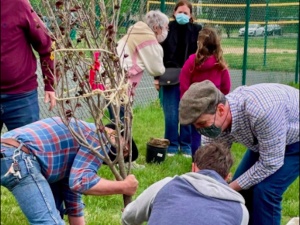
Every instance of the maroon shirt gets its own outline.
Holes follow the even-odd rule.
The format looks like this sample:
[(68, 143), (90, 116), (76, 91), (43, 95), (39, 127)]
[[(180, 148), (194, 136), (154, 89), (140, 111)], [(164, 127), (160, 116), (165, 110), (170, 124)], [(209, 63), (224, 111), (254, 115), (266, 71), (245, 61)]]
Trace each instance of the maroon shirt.
[(36, 89), (38, 85), (36, 73), (37, 65), (37, 61), (33, 52), (32, 48), (38, 52), (40, 59), (45, 85), (45, 91), (53, 91), (52, 87), (53, 83), (53, 66), (54, 62), (50, 59), (52, 42), (50, 37), (48, 34), (44, 24), (32, 8), (28, 0), (1, 0), (1, 85), (1, 93), (10, 94), (15, 94), (27, 92)]

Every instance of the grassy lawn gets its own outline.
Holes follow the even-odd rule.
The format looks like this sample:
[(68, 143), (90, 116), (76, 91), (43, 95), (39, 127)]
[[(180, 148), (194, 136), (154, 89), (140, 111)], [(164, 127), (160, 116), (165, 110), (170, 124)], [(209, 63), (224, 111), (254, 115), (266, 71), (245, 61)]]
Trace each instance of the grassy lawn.
[[(296, 38), (292, 38), (277, 36), (273, 37), (268, 37), (267, 42), (265, 59), (264, 56), (264, 37), (249, 37), (248, 41), (247, 60), (247, 70), (266, 71), (274, 71), (291, 72), (291, 73), (295, 72), (296, 62), (296, 52), (297, 40)], [(222, 48), (228, 50), (224, 52), (224, 57), (228, 64), (231, 69), (243, 69), (243, 57), (244, 41), (244, 37), (240, 37), (236, 38), (222, 38)], [(229, 52), (227, 51), (233, 49)]]
[[(191, 159), (188, 159), (180, 155), (176, 155), (175, 157), (167, 158), (161, 165), (151, 164), (146, 164), (145, 160), (146, 150), (146, 144), (150, 137), (163, 137), (164, 130), (163, 115), (162, 110), (158, 103), (154, 103), (149, 106), (144, 108), (135, 108), (134, 113), (133, 136), (138, 146), (140, 154), (137, 162), (146, 165), (146, 168), (142, 170), (134, 170), (133, 172), (139, 181), (139, 187), (137, 193), (133, 198), (134, 198), (150, 185), (155, 182), (167, 176), (172, 176), (190, 171), (191, 167)], [(117, 195), (115, 196), (96, 197), (94, 196), (84, 196), (84, 201), (86, 205), (85, 211), (86, 221), (86, 225), (116, 225), (120, 224), (122, 204), (122, 196)], [(1, 224), (9, 225), (22, 224), (29, 224), (20, 210), (14, 198), (5, 188), (1, 188)], [(285, 193), (282, 208), (282, 225), (286, 224), (292, 217), (299, 216), (299, 177), (289, 188)], [(234, 172), (245, 151), (245, 147), (235, 143), (232, 149), (235, 159), (235, 163), (231, 171)], [(100, 176), (109, 179), (114, 179), (108, 167), (104, 166), (99, 171)]]
[[(264, 71), (276, 71), (289, 72), (293, 73), (295, 72), (296, 62), (296, 54), (288, 53), (270, 53), (266, 55), (266, 62), (264, 66), (264, 57), (263, 53), (248, 53), (247, 60), (247, 70)], [(228, 54), (224, 54), (224, 57), (229, 66), (230, 69), (242, 69), (243, 67), (243, 55), (231, 54), (232, 53)]]
[[(267, 48), (274, 49), (285, 49), (296, 50), (297, 48), (297, 37), (293, 38), (281, 36), (273, 36), (275, 37), (268, 36), (267, 41)], [(244, 37), (238, 37), (234, 38), (222, 38), (222, 46), (223, 48), (228, 47), (239, 47), (244, 48)], [(251, 48), (264, 48), (264, 37), (249, 37), (248, 42), (248, 47)]]

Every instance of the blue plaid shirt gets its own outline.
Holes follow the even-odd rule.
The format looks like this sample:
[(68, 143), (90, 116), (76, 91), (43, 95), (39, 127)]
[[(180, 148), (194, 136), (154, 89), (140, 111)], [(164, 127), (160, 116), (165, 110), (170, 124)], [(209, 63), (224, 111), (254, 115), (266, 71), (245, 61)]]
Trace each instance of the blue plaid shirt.
[[(236, 89), (225, 97), (229, 104), (232, 116), (232, 122), (230, 131), (224, 131), (218, 139), (225, 141), (231, 145), (234, 142), (241, 143), (254, 152), (259, 152), (260, 158), (252, 167), (239, 177), (237, 178), (237, 182), (243, 189), (247, 189), (263, 180), (267, 177), (274, 173), (283, 165), (286, 145), (299, 142), (299, 90), (286, 85), (278, 84), (259, 84), (251, 86), (243, 86)], [(205, 137), (203, 137), (203, 145), (213, 140)]]
[[(4, 134), (1, 138), (13, 138), (25, 144), (36, 157), (40, 164), (42, 173), (49, 183), (53, 183), (60, 182), (60, 187), (64, 190), (64, 199), (67, 211), (67, 214), (74, 216), (82, 216), (84, 205), (81, 200), (81, 193), (89, 189), (95, 185), (100, 181), (100, 177), (96, 174), (102, 164), (102, 160), (92, 153), (86, 148), (80, 145), (74, 138), (69, 130), (57, 116), (53, 118), (47, 118), (8, 132)], [(94, 148), (99, 146), (98, 138), (95, 132), (95, 125), (81, 121), (77, 121), (78, 126), (71, 122), (70, 125), (75, 131), (77, 133), (81, 132), (89, 144)]]

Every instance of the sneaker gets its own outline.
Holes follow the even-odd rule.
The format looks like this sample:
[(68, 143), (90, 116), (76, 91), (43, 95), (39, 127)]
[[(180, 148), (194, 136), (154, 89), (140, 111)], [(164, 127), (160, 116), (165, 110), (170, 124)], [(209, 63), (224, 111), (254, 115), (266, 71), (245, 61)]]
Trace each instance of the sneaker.
[(171, 157), (175, 156), (175, 153), (167, 153), (168, 158), (169, 157)]
[[(143, 169), (146, 167), (143, 165), (139, 164), (134, 161), (132, 162), (131, 163), (131, 169)], [(130, 163), (126, 163), (125, 165), (128, 169), (129, 164)]]
[(183, 156), (187, 158), (191, 158), (192, 156), (188, 154), (182, 154)]

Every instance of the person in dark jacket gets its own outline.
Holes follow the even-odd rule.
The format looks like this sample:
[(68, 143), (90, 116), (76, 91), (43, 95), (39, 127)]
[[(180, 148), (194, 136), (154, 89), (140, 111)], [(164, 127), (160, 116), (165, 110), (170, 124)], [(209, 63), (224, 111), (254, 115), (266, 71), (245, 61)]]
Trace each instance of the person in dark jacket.
[[(169, 68), (181, 68), (190, 55), (195, 53), (197, 49), (197, 40), (199, 32), (203, 26), (193, 23), (192, 10), (192, 6), (190, 2), (182, 0), (178, 2), (175, 7), (173, 14), (174, 20), (169, 23), (169, 32), (167, 38), (162, 44), (164, 55), (163, 61), (167, 71)], [(159, 86), (159, 80), (154, 81), (157, 90), (161, 89), (163, 110), (165, 119), (165, 138), (169, 140), (170, 144), (167, 151), (169, 156), (176, 154), (180, 149), (184, 155), (191, 156), (191, 130), (191, 126), (180, 126), (179, 131), (178, 128), (179, 119), (178, 114), (180, 95), (179, 83), (173, 85)], [(179, 76), (180, 69), (179, 69), (178, 75)]]

